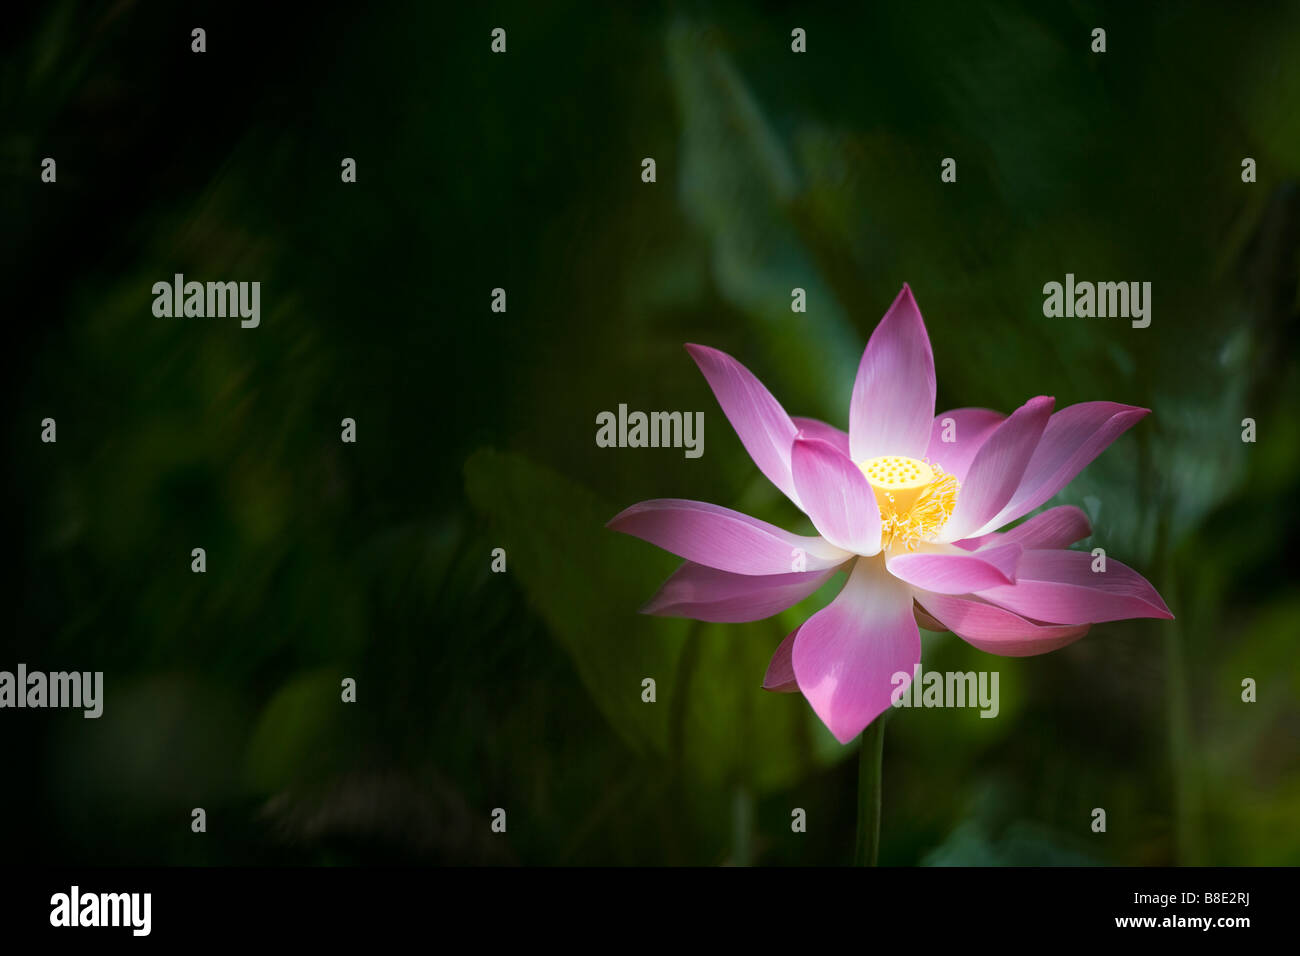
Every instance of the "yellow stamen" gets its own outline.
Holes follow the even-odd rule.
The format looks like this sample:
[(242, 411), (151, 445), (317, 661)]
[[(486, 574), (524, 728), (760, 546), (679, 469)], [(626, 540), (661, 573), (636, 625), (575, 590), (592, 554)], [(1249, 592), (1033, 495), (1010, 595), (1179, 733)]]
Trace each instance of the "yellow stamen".
[(882, 548), (887, 549), (897, 544), (914, 550), (918, 542), (930, 539), (943, 525), (952, 513), (960, 486), (956, 479), (937, 466), (921, 460), (897, 456), (880, 456), (858, 465), (871, 485), (880, 509), (882, 525)]

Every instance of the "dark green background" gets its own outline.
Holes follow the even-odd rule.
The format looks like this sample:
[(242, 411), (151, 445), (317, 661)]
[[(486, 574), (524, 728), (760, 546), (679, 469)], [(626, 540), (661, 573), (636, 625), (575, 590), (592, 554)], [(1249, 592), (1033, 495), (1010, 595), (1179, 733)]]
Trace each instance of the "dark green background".
[[(1093, 517), (1095, 545), (1150, 577), (1177, 619), (1098, 625), (1085, 640), (1040, 659), (995, 659), (947, 635), (925, 635), (926, 668), (1000, 670), (1002, 715), (909, 710), (892, 715), (885, 741), (882, 863), (1295, 863), (1300, 861), (1298, 598), (1287, 562), (1296, 536), (1300, 441), (1296, 327), (1300, 221), (1300, 16), (1295, 5), (869, 3), (816, 13), (801, 5), (360, 4), (343, 13), (260, 4), (62, 3), (13, 12), (0, 75), (0, 163), (4, 209), (6, 537), (2, 668), (104, 670), (106, 713), (0, 711), (0, 857), (9, 862), (843, 863), (852, 857), (856, 748), (835, 745), (801, 699), (758, 690), (770, 651), (827, 593), (772, 622), (718, 626), (635, 616), (675, 561), (601, 527), (618, 509), (651, 496), (711, 500), (799, 530), (807, 527), (750, 462), (681, 344), (701, 341), (735, 354), (791, 411), (846, 425), (849, 388), (862, 344), (904, 281), (912, 285), (933, 339), (941, 406), (1014, 408), (1032, 395), (1120, 401), (1154, 410), (1060, 495)], [(262, 327), (243, 331), (234, 319), (155, 319), (150, 286), (172, 277), (262, 281)], [(705, 454), (595, 447), (595, 414), (618, 407), (705, 411)], [(1115, 319), (1044, 319), (1042, 284), (1077, 278), (1153, 282), (1151, 328)], [(42, 157), (58, 159), (58, 185), (39, 183)], [(494, 26), (508, 29), (508, 54), (488, 53)], [(357, 158), (359, 183), (340, 183), (341, 157)], [(208, 53), (189, 52), (191, 27), (207, 28)], [(508, 834), (488, 831), (492, 808), (508, 809)], [(1108, 29), (1108, 53), (1089, 52), (1092, 27)], [(492, 548), (508, 550), (508, 574), (489, 573)], [(792, 287), (808, 290), (808, 313), (789, 312)], [(339, 442), (341, 418), (357, 419), (358, 443)], [(789, 52), (794, 26), (808, 30), (808, 54)], [(58, 444), (38, 440), (43, 417), (58, 420)], [(945, 156), (958, 159), (958, 183), (939, 182)], [(194, 806), (207, 809), (208, 833), (189, 832)], [(338, 684), (358, 680), (358, 703), (341, 704)], [(807, 809), (808, 833), (790, 833), (793, 807)], [(508, 289), (508, 313), (488, 310), (496, 286)], [(1241, 182), (1242, 157), (1257, 159), (1259, 182)], [(202, 546), (209, 571), (190, 573), (190, 548)], [(1258, 703), (1240, 702), (1242, 678), (1258, 681)], [(1089, 831), (1094, 806), (1108, 810), (1107, 833)], [(658, 703), (640, 702), (645, 676), (658, 680)], [(658, 160), (658, 182), (640, 181), (644, 156)], [(1256, 444), (1239, 439), (1245, 416), (1259, 423)]]

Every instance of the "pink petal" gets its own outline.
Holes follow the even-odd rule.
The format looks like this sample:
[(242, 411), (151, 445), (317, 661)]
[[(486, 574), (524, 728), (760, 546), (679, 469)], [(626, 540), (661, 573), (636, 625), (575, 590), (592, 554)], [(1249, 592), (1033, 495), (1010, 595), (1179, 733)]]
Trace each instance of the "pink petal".
[(1064, 548), (1092, 534), (1089, 518), (1076, 506), (1057, 506), (1041, 513), (1004, 533), (994, 532), (977, 537), (955, 542), (958, 546), (971, 550), (1000, 543), (1016, 542), (1028, 549), (1044, 550)]
[(1017, 487), (1050, 416), (1054, 401), (1051, 397), (1040, 396), (1029, 400), (998, 426), (976, 452), (959, 491), (953, 513), (940, 531), (940, 540), (951, 541), (972, 536), (1000, 510), (1004, 507)]
[[(931, 463), (939, 465), (944, 471), (955, 476), (958, 481), (963, 481), (976, 452), (1006, 417), (1000, 413), (992, 410), (972, 407), (955, 409), (936, 415), (933, 421), (926, 457)], [(950, 442), (942, 441), (946, 432), (954, 439)], [(951, 428), (946, 424), (951, 419)]]
[(822, 537), (837, 547), (862, 555), (874, 555), (880, 551), (881, 523), (878, 505), (871, 487), (862, 471), (849, 459), (825, 441), (798, 436), (792, 445), (792, 468), (796, 489), (805, 510)]
[(799, 505), (790, 471), (790, 447), (797, 430), (786, 412), (761, 382), (747, 369), (732, 357), (718, 350), (689, 343), (686, 348), (703, 373), (722, 409), (749, 454), (762, 473), (795, 503)]
[(775, 651), (768, 668), (762, 685), (763, 689), (774, 692), (791, 693), (799, 690), (792, 663), (792, 650), (800, 627), (796, 629), (784, 639)]
[(926, 630), (937, 632), (942, 632), (948, 630), (948, 628), (928, 613), (918, 604), (914, 604), (913, 613), (919, 627)]
[(895, 455), (922, 458), (929, 440), (936, 392), (935, 372), (930, 342), (920, 312), (906, 283), (872, 334), (862, 357), (851, 397), (849, 430), (853, 460), (859, 462), (882, 455)]
[(796, 535), (762, 521), (717, 505), (681, 499), (655, 499), (633, 505), (616, 516), (606, 525), (611, 529), (638, 537), (690, 561), (737, 574), (754, 575), (786, 574), (796, 570), (815, 571), (843, 564), (851, 555), (818, 538)]
[(1041, 505), (1064, 487), (1121, 434), (1149, 413), (1148, 409), (1108, 402), (1085, 402), (1066, 407), (1051, 417), (1025, 470), (1019, 486), (1003, 508), (982, 530), (994, 530)]
[(642, 613), (660, 616), (689, 618), (702, 621), (735, 623), (760, 620), (785, 610), (812, 594), (836, 572), (835, 568), (811, 572), (768, 575), (733, 574), (687, 561), (673, 573), (655, 595), (641, 609)]
[(978, 600), (930, 593), (920, 593), (917, 597), (922, 606), (948, 629), (980, 650), (1003, 656), (1032, 656), (1058, 649), (1082, 637), (1090, 629), (1088, 624), (1071, 626), (1037, 624), (1011, 612)]
[(796, 416), (791, 418), (798, 430), (803, 433), (804, 437), (820, 439), (831, 444), (845, 456), (851, 458), (849, 437), (847, 433), (817, 419)]
[(1093, 556), (1088, 552), (1061, 550), (1027, 550), (1022, 556), (1015, 585), (985, 589), (978, 595), (990, 602), (1037, 621), (1055, 624), (1085, 624), (1136, 618), (1169, 618), (1173, 616), (1157, 592), (1141, 575), (1114, 559), (1106, 558), (1106, 572), (1092, 572)]
[(841, 743), (848, 743), (891, 704), (891, 694), (898, 685), (891, 681), (896, 672), (908, 675), (904, 687), (910, 682), (915, 664), (920, 660), (921, 645), (909, 586), (887, 574), (876, 560), (859, 559), (844, 589), (832, 603), (808, 619), (798, 630), (792, 653), (792, 665), (800, 689), (820, 718)]
[(972, 554), (920, 553), (902, 553), (891, 555), (887, 560), (888, 572), (908, 583), (924, 590), (947, 594), (965, 594), (1014, 583), (1016, 579), (1016, 568), (1022, 549), (1019, 544), (1012, 543)]

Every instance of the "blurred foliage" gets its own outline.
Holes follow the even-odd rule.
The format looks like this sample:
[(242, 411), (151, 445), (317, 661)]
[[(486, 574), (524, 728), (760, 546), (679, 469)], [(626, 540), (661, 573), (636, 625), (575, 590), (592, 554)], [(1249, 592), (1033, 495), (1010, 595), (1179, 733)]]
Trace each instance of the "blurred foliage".
[[(773, 650), (786, 633), (774, 619), (742, 627), (646, 616), (629, 617), (628, 611), (644, 602), (644, 582), (664, 579), (679, 561), (604, 530), (615, 509), (547, 470), (515, 457), (479, 452), (466, 463), (470, 502), (497, 519), (492, 526), (529, 598), (576, 665), (586, 689), (612, 726), (636, 749), (667, 756), (683, 770), (690, 786), (727, 786), (761, 792), (790, 786), (818, 764), (845, 754), (813, 713), (793, 695), (758, 693)], [(642, 688), (646, 677), (656, 680), (656, 706), (649, 706)]]
[[(892, 715), (885, 740), (883, 863), (1002, 864), (1300, 863), (1298, 604), (1288, 563), (1300, 481), (1296, 316), (1300, 311), (1300, 112), (1297, 108), (1300, 10), (1282, 3), (1243, 13), (1211, 5), (885, 3), (823, 12), (730, 2), (608, 7), (507, 3), (491, 11), (381, 3), (304, 19), (237, 2), (199, 8), (67, 1), (13, 12), (0, 59), (0, 181), (10, 322), (5, 390), (11, 622), (0, 666), (105, 671), (105, 716), (5, 711), (0, 739), (18, 785), (4, 788), (0, 811), (23, 824), (0, 855), (62, 862), (845, 863), (852, 853), (856, 768), (798, 697), (758, 690), (770, 652), (839, 582), (772, 621), (720, 627), (636, 615), (675, 561), (602, 527), (622, 507), (653, 496), (707, 499), (806, 533), (808, 523), (756, 472), (681, 345), (701, 341), (735, 354), (791, 411), (846, 426), (848, 393), (862, 345), (903, 281), (913, 286), (934, 343), (941, 406), (1015, 407), (1033, 395), (1126, 402), (1154, 409), (1058, 497), (1090, 513), (1094, 546), (1148, 574), (1178, 619), (1098, 625), (1087, 639), (1039, 659), (993, 659), (949, 635), (924, 634), (926, 669), (1000, 671), (1002, 714), (912, 709)], [(150, 284), (173, 275), (262, 281), (262, 323), (152, 317)], [(1141, 331), (1118, 319), (1043, 319), (1041, 287), (1069, 272), (1081, 279), (1152, 281), (1153, 323)], [(705, 411), (705, 455), (595, 447), (595, 414), (618, 407)], [(209, 53), (189, 53), (189, 28), (207, 24)], [(488, 54), (489, 30), (507, 26), (509, 54)], [(58, 186), (38, 183), (42, 157), (58, 158)], [(208, 810), (208, 839), (189, 833), (192, 807)], [(341, 157), (358, 159), (358, 184), (338, 182)], [(43, 417), (58, 419), (58, 444), (37, 441)], [(1105, 56), (1087, 50), (1094, 25), (1109, 31)], [(343, 416), (357, 419), (358, 444), (338, 441)], [(792, 27), (807, 29), (809, 53), (790, 53)], [(1108, 833), (1090, 833), (1091, 808), (1107, 808)], [(494, 807), (508, 809), (508, 834), (488, 831)], [(1241, 157), (1257, 159), (1259, 182), (1240, 182)], [(789, 312), (793, 287), (808, 290), (808, 313)], [(639, 181), (642, 157), (657, 158), (658, 182)], [(342, 678), (357, 679), (357, 704), (339, 702)], [(958, 183), (939, 182), (945, 156), (958, 159)], [(496, 286), (508, 289), (508, 313), (488, 311)], [(508, 573), (490, 573), (493, 547), (507, 549)], [(808, 811), (808, 833), (790, 833), (792, 808)], [(188, 570), (196, 546), (207, 548), (207, 574)], [(1257, 420), (1258, 443), (1241, 443), (1242, 418)], [(1258, 703), (1241, 703), (1244, 677), (1258, 681)], [(640, 700), (645, 676), (658, 681), (657, 703)]]

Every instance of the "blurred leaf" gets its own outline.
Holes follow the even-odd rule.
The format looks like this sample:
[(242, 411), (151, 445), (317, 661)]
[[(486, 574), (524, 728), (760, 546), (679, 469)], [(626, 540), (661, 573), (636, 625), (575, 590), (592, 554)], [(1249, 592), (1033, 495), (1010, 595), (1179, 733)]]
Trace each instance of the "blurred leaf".
[[(520, 456), (481, 449), (466, 462), (466, 485), (472, 503), (492, 520), (501, 547), (506, 548), (509, 574), (517, 574), (529, 599), (574, 662), (589, 693), (609, 722), (633, 746), (668, 755), (678, 735), (685, 770), (697, 780), (712, 785), (742, 783), (760, 790), (789, 785), (817, 765), (851, 752), (851, 748), (827, 749), (821, 735), (829, 736), (799, 695), (773, 695), (760, 689), (770, 656), (784, 634), (774, 621), (742, 625), (701, 625), (683, 620), (642, 616), (635, 612), (677, 563), (673, 557), (603, 526), (619, 509), (601, 502), (584, 488)], [(656, 679), (658, 703), (641, 701), (641, 680), (647, 676)]]
[(56, 775), (63, 783), (62, 791), (78, 802), (123, 806), (125, 813), (151, 814), (199, 805), (208, 806), (241, 793), (241, 782), (227, 770), (235, 763), (249, 723), (245, 705), (227, 689), (183, 675), (163, 674), (117, 683), (106, 675), (102, 716), (88, 720), (75, 710), (66, 716), (66, 729), (57, 748)]
[[(508, 577), (515, 577), (558, 641), (569, 654), (592, 698), (617, 732), (636, 750), (668, 751), (670, 707), (664, 706), (686, 632), (686, 622), (636, 615), (636, 610), (675, 565), (672, 557), (603, 527), (619, 509), (602, 503), (583, 488), (521, 457), (485, 450), (475, 452), (465, 464), (466, 489), (473, 506), (491, 518), (500, 546), (506, 550)], [(657, 681), (659, 704), (651, 705), (641, 701), (641, 681), (649, 676)]]
[(342, 702), (341, 675), (332, 669), (302, 674), (284, 686), (263, 710), (248, 745), (245, 757), (245, 773), (250, 785), (259, 792), (275, 792), (296, 784), (320, 778), (334, 770), (349, 765), (348, 757), (357, 734), (344, 709), (353, 705)]
[[(863, 345), (788, 217), (788, 207), (800, 190), (794, 165), (734, 66), (708, 31), (679, 18), (668, 27), (668, 69), (683, 123), (680, 199), (687, 214), (712, 240), (714, 277), (723, 296), (737, 308), (761, 338), (770, 359), (780, 358), (784, 387), (802, 401), (815, 401), (821, 415), (843, 416)], [(807, 313), (791, 312), (791, 293), (796, 286), (807, 292)]]
[(778, 694), (761, 690), (761, 682), (776, 646), (785, 635), (766, 621), (749, 624), (714, 624), (702, 626), (687, 688), (684, 757), (694, 777), (717, 787), (742, 783), (761, 793), (789, 786), (814, 769), (857, 753), (856, 748), (839, 744), (799, 694)]
[(979, 821), (967, 821), (960, 824), (943, 844), (925, 857), (921, 864), (927, 866), (1082, 866), (1099, 865), (1098, 861), (1079, 851), (1063, 846), (1055, 835), (1036, 824), (1020, 821), (1013, 824), (1000, 836), (991, 836)]
[(462, 795), (442, 778), (415, 780), (395, 771), (345, 774), (313, 787), (278, 793), (264, 805), (260, 815), (282, 841), (322, 848), (354, 845), (382, 847), (385, 853), (403, 862), (482, 865), (515, 862), (508, 844), (479, 824), (475, 814)]

